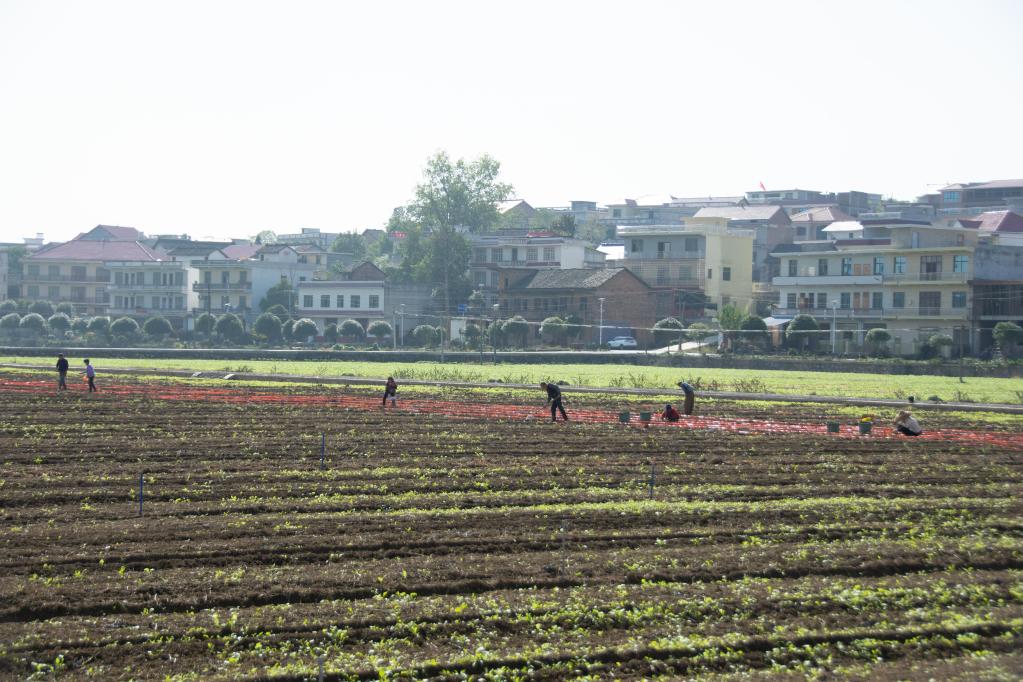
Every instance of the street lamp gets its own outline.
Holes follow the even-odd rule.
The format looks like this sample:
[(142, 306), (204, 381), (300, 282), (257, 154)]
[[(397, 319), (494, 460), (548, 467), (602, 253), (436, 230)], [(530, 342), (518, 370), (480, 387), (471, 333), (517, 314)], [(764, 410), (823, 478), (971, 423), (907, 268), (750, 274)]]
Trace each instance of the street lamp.
[(599, 305), (599, 321), (598, 344), (598, 350), (602, 347), (603, 316), (603, 312), (605, 297), (598, 297)]
[(832, 355), (836, 355), (837, 333), (837, 317), (838, 301), (833, 300), (831, 303), (832, 313), (831, 338), (831, 349)]
[(401, 342), (402, 348), (404, 345), (404, 322), (405, 308), (405, 304), (399, 304), (399, 312), (401, 324)]

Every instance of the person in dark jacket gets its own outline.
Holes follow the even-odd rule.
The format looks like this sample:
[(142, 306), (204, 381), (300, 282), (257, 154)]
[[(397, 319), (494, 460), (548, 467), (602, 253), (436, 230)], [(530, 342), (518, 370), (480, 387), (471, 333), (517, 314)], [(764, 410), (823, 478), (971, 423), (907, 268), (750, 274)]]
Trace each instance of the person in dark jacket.
[(683, 406), (683, 414), (689, 417), (693, 413), (695, 402), (695, 390), (693, 386), (684, 381), (679, 383), (678, 386), (682, 389), (685, 395)]
[(547, 391), (547, 402), (551, 406), (552, 422), (557, 422), (557, 412), (560, 411), (564, 421), (569, 420), (563, 406), (561, 390), (556, 384), (551, 383), (541, 382), (539, 386)]
[(386, 407), (387, 401), (390, 400), (392, 407), (396, 407), (396, 393), (398, 386), (393, 377), (388, 377), (382, 403), (383, 407)]
[(58, 373), (58, 390), (69, 390), (66, 381), (69, 368), (69, 363), (65, 356), (61, 352), (56, 363), (56, 369)]
[(678, 421), (680, 418), (679, 412), (670, 404), (666, 404), (665, 408), (661, 416), (662, 420), (673, 422)]

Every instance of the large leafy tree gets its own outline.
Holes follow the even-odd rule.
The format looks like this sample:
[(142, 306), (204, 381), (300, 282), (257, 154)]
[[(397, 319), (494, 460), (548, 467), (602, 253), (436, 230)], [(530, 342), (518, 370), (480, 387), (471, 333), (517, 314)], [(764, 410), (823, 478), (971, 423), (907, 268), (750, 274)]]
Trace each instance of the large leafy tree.
[(259, 316), (254, 323), (253, 330), (255, 334), (263, 338), (268, 342), (272, 343), (280, 340), (282, 336), (282, 323), (280, 318), (272, 312), (268, 311)]
[(165, 317), (159, 316), (155, 316), (147, 319), (143, 326), (143, 330), (148, 336), (161, 339), (173, 333), (173, 328), (170, 322)]
[(280, 305), (288, 312), (292, 311), (297, 293), (294, 287), (286, 279), (282, 279), (279, 283), (269, 288), (265, 296), (259, 303), (261, 311), (265, 312), (274, 306)]
[(529, 324), (521, 315), (516, 315), (502, 322), (502, 331), (506, 339), (511, 343), (518, 342), (517, 347), (525, 347), (529, 330)]
[(48, 318), (47, 323), (50, 329), (59, 336), (63, 336), (71, 327), (71, 321), (67, 314), (61, 313), (56, 313)]
[(795, 316), (786, 328), (786, 339), (790, 342), (795, 344), (803, 350), (808, 350), (815, 347), (819, 330), (819, 324), (813, 316), (806, 314), (800, 314)]
[(365, 238), (361, 234), (351, 233), (341, 233), (335, 240), (329, 249), (333, 252), (352, 254), (354, 262), (359, 262), (365, 259), (368, 253), (368, 249)]
[(1003, 353), (1007, 356), (1014, 356), (1018, 345), (1023, 344), (1023, 329), (1017, 324), (1013, 322), (1004, 321), (996, 324), (993, 329), (992, 335), (995, 341), (1001, 348)]
[(680, 340), (682, 336), (683, 325), (679, 320), (673, 317), (669, 317), (658, 321), (654, 325), (654, 333), (655, 341), (658, 346), (666, 346)]
[(124, 316), (114, 320), (110, 325), (110, 331), (114, 334), (122, 336), (133, 336), (139, 332), (139, 325), (133, 318)]
[(232, 313), (227, 313), (217, 318), (215, 326), (215, 331), (224, 339), (231, 342), (237, 342), (241, 341), (244, 334), (244, 327), (240, 319)]
[(294, 322), (292, 329), (292, 334), (293, 338), (304, 342), (310, 337), (314, 337), (318, 335), (318, 329), (316, 324), (311, 318), (302, 318)]

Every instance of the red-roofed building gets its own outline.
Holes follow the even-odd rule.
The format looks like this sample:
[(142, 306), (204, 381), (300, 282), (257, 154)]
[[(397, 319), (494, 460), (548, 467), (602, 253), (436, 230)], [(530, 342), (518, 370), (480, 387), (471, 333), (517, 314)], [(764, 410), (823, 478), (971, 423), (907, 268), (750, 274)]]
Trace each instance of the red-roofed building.
[(73, 304), (78, 314), (107, 315), (110, 304), (109, 286), (112, 281), (108, 263), (126, 261), (157, 262), (166, 256), (163, 252), (152, 249), (139, 241), (145, 236), (136, 229), (100, 225), (68, 242), (49, 244), (23, 259), (22, 297), (33, 300), (46, 300), (54, 303), (69, 302)]

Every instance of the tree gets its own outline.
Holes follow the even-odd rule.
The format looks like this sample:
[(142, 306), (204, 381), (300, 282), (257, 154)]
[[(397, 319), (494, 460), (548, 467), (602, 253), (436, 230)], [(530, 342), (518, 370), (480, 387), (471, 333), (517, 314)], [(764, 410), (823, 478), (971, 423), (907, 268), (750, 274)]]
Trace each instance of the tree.
[(48, 318), (47, 323), (49, 329), (57, 335), (62, 337), (71, 329), (71, 320), (65, 313), (56, 313)]
[(316, 337), (318, 334), (318, 328), (315, 322), (309, 318), (302, 318), (294, 322), (292, 330), (292, 337), (302, 342), (306, 342), (311, 337)]
[(757, 347), (766, 348), (768, 344), (768, 329), (766, 323), (761, 317), (754, 315), (750, 315), (744, 319), (740, 325), (740, 329), (742, 333), (742, 342), (752, 347)]
[(132, 317), (120, 317), (112, 322), (110, 326), (111, 333), (121, 336), (133, 336), (139, 333), (139, 325)]
[(197, 332), (207, 335), (211, 334), (216, 324), (216, 319), (212, 314), (203, 312), (195, 320), (194, 327)]
[(17, 312), (10, 312), (2, 317), (0, 320), (0, 328), (9, 331), (18, 329), (20, 325), (21, 317)]
[(437, 344), (438, 336), (437, 328), (430, 325), (423, 324), (415, 327), (411, 332), (411, 336), (414, 342), (420, 346), (432, 347)]
[(45, 319), (53, 315), (55, 311), (52, 304), (48, 301), (43, 300), (39, 300), (32, 303), (29, 307), (29, 312), (38, 314)]
[(815, 347), (817, 339), (817, 334), (820, 330), (819, 325), (813, 316), (806, 314), (800, 314), (795, 316), (789, 324), (786, 330), (786, 338), (789, 342), (794, 344), (804, 350), (809, 350)]
[(55, 308), (55, 313), (62, 313), (66, 315), (70, 318), (74, 315), (74, 308), (72, 304), (68, 302), (63, 302), (58, 304)]
[(0, 305), (0, 314), (5, 314), (14, 313), (18, 311), (18, 305), (16, 301), (9, 299), (5, 299)]
[(575, 217), (569, 213), (561, 213), (558, 217), (554, 219), (550, 226), (550, 230), (560, 235), (568, 237), (574, 237), (577, 227)]
[(274, 304), (267, 308), (265, 312), (275, 316), (282, 322), (285, 320), (290, 319), (290, 315), (288, 309), (284, 306), (280, 304)]
[(110, 328), (110, 321), (109, 317), (102, 316), (98, 316), (90, 319), (88, 326), (88, 331), (99, 336), (105, 336), (109, 334)]
[(260, 301), (259, 306), (261, 311), (265, 312), (275, 305), (279, 305), (285, 308), (289, 316), (294, 307), (297, 295), (297, 292), (288, 280), (282, 279), (279, 283), (269, 288), (264, 298)]
[(887, 354), (886, 344), (892, 339), (891, 335), (885, 328), (873, 328), (868, 331), (865, 336), (865, 341), (872, 355), (877, 356), (883, 356)]
[(41, 334), (45, 332), (46, 324), (44, 319), (39, 313), (28, 313), (20, 319), (19, 327), (24, 330), (37, 334)]
[(732, 348), (736, 334), (734, 332), (740, 329), (742, 322), (746, 317), (746, 313), (734, 305), (729, 304), (722, 307), (718, 315), (718, 322), (723, 334), (725, 348), (730, 349)]
[(462, 333), (463, 337), (470, 348), (479, 348), (481, 339), (483, 338), (484, 332), (482, 328), (476, 323), (470, 323), (465, 325)]
[[(525, 347), (527, 338), (529, 331), (529, 324), (521, 315), (516, 315), (503, 322), (502, 331), (505, 337), (509, 342), (518, 347)], [(519, 343), (514, 344), (515, 340)]]
[(1004, 321), (996, 324), (992, 331), (992, 337), (1007, 357), (1011, 357), (1015, 355), (1017, 348), (1023, 341), (1023, 327), (1013, 322)]
[(390, 324), (384, 320), (375, 320), (368, 325), (367, 332), (368, 335), (378, 339), (392, 336), (393, 330)]
[(296, 321), (292, 319), (288, 319), (283, 321), (281, 327), (281, 333), (284, 339), (289, 340), (289, 341), (293, 339), (293, 328)]
[(365, 331), (362, 325), (356, 320), (350, 318), (341, 322), (338, 328), (339, 335), (343, 338), (356, 340), (360, 340), (365, 336)]
[(678, 342), (682, 335), (683, 325), (679, 320), (673, 317), (668, 317), (656, 322), (653, 326), (655, 343), (659, 347), (667, 346), (673, 343)]
[(88, 324), (89, 320), (83, 317), (73, 319), (71, 327), (72, 331), (78, 334), (84, 334), (88, 328)]
[(586, 242), (592, 245), (598, 245), (609, 238), (610, 234), (613, 229), (594, 220), (590, 220), (576, 226), (574, 234), (575, 238)]
[(442, 288), (445, 315), (450, 313), (452, 293), (451, 281), (463, 275), (468, 265), (471, 249), (465, 239), (454, 231), (460, 226), (474, 233), (483, 231), (495, 223), (498, 217), (497, 203), (507, 198), (512, 190), (511, 185), (497, 181), (501, 164), (486, 154), (472, 163), (461, 159), (453, 163), (445, 152), (439, 152), (427, 160), (423, 181), (417, 187), (414, 201), (409, 207), (409, 213), (421, 227), (431, 232), (428, 264), (425, 269)]
[(716, 334), (717, 333), (704, 323), (692, 323), (686, 330), (686, 337), (688, 341), (698, 343), (703, 341), (707, 338)]
[(254, 333), (269, 343), (273, 343), (279, 341), (282, 336), (282, 323), (280, 318), (272, 312), (267, 311), (261, 314), (256, 320), (253, 326)]
[(159, 316), (153, 316), (146, 320), (143, 326), (143, 330), (148, 337), (159, 339), (165, 338), (173, 333), (173, 328), (171, 324), (165, 317)]
[(327, 342), (332, 343), (336, 343), (338, 339), (338, 325), (335, 323), (330, 323), (325, 326), (324, 333), (324, 337)]
[(335, 240), (330, 247), (330, 251), (338, 253), (347, 253), (351, 254), (355, 262), (360, 262), (366, 258), (368, 250), (365, 238), (361, 234), (351, 233), (341, 233)]
[(227, 313), (217, 318), (214, 330), (224, 339), (230, 342), (237, 343), (243, 339), (244, 335), (244, 327), (240, 319), (234, 313)]
[[(943, 353), (943, 348), (950, 348), (954, 343), (953, 339), (950, 335), (938, 333), (931, 336), (923, 346), (928, 347), (932, 350), (925, 355), (928, 357), (932, 357)], [(924, 354), (923, 348), (920, 354)]]
[(557, 345), (564, 345), (567, 328), (565, 321), (561, 318), (556, 316), (551, 316), (542, 321), (540, 330), (541, 336), (545, 342)]
[(263, 230), (253, 237), (253, 242), (262, 245), (268, 245), (277, 243), (278, 239), (276, 234), (274, 231), (267, 229), (268, 230)]

